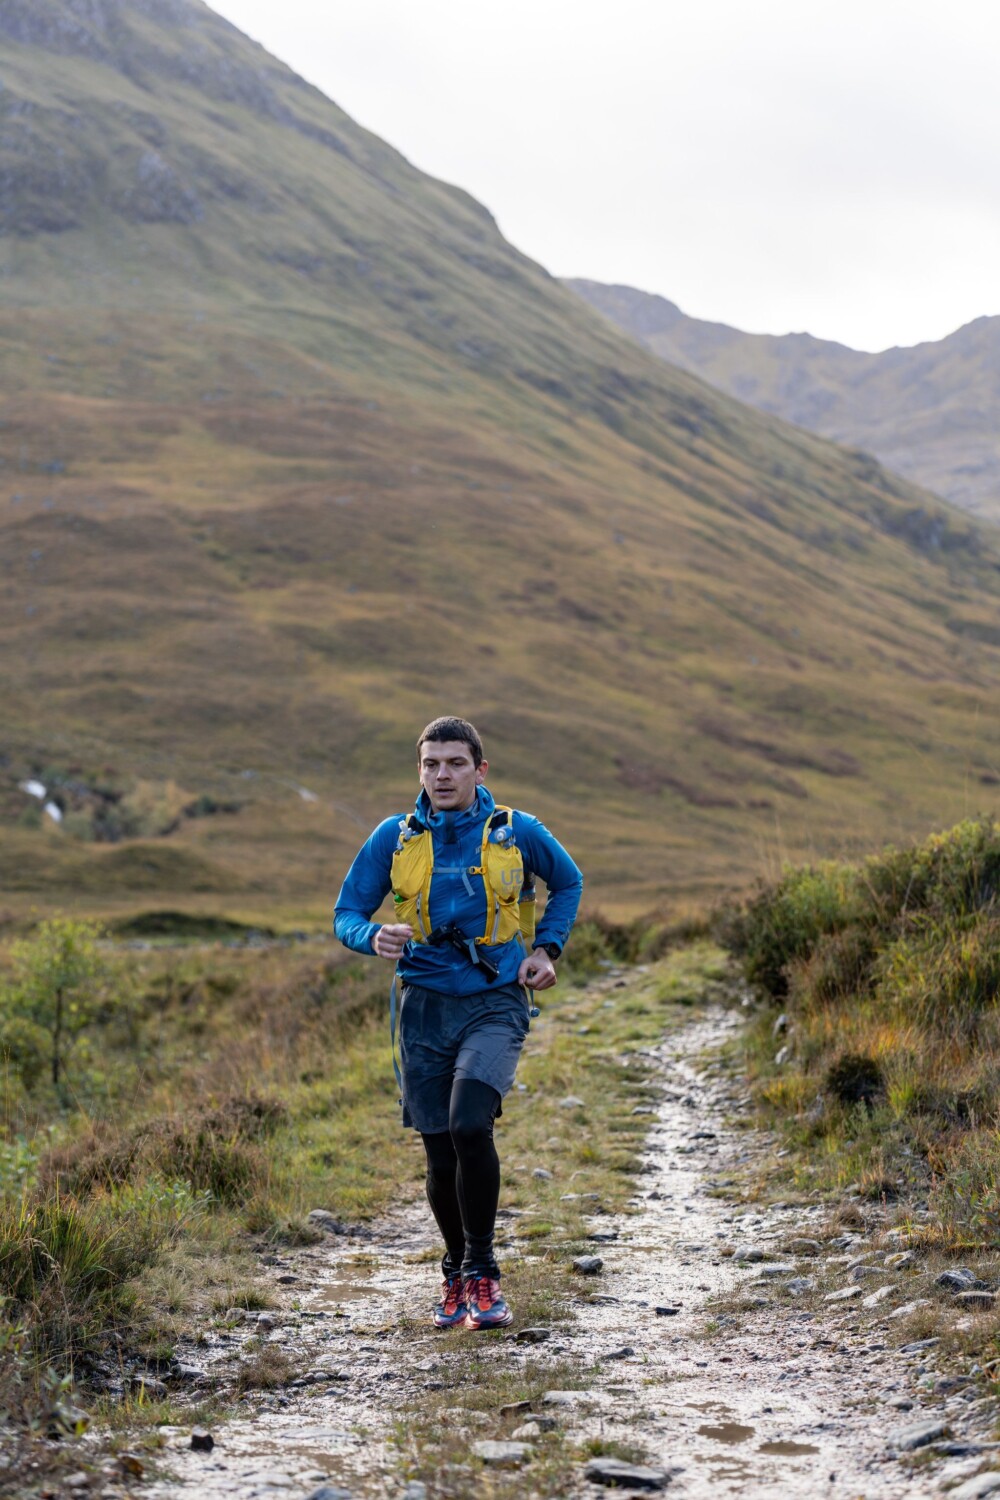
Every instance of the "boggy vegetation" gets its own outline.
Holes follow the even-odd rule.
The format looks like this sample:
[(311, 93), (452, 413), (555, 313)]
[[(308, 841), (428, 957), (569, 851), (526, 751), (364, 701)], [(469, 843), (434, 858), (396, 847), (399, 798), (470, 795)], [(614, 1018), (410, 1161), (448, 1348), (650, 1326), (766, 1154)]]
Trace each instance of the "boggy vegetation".
[(842, 1186), (855, 1182), (864, 1196), (892, 1201), (913, 1194), (929, 1203), (935, 1233), (951, 1244), (996, 1242), (1000, 1230), (1000, 822), (984, 816), (905, 848), (889, 848), (859, 864), (830, 863), (789, 870), (724, 921), (727, 944), (741, 958), (747, 977), (772, 1002), (755, 1023), (749, 1048), (759, 1101), (799, 1148), (789, 1169), (802, 1185), (830, 1179)]
[[(385, 1049), (373, 1045), (382, 1022), (382, 989), (340, 950), (230, 948), (222, 944), (139, 950), (117, 947), (91, 923), (54, 917), (0, 951), (0, 1418), (5, 1454), (38, 1459), (36, 1439), (77, 1431), (85, 1419), (80, 1410), (109, 1392), (128, 1410), (166, 1420), (171, 1407), (150, 1403), (140, 1378), (169, 1372), (176, 1340), (230, 1307), (262, 1305), (250, 1252), (255, 1242), (306, 1237), (307, 1195), (356, 1215), (380, 1203), (381, 1177), (352, 1159), (354, 1142), (365, 1144), (358, 1108), (389, 1094), (391, 1080), (377, 1077)], [(17, 1458), (0, 1463), (0, 1494), (26, 1482)], [(47, 1472), (53, 1452), (46, 1442), (41, 1460)]]
[[(112, 1402), (116, 1422), (167, 1421), (196, 1411), (170, 1375), (179, 1336), (194, 1335), (232, 1308), (268, 1305), (268, 1292), (256, 1282), (255, 1249), (318, 1238), (306, 1215), (321, 1205), (349, 1223), (380, 1213), (402, 1189), (419, 1193), (420, 1161), (398, 1126), (386, 1022), (386, 972), (332, 947), (231, 947), (221, 943), (123, 949), (90, 923), (55, 917), (0, 952), (0, 1425), (11, 1468), (0, 1462), (0, 1493), (21, 1493), (29, 1460), (53, 1465), (51, 1437), (80, 1429), (86, 1409)], [(570, 982), (610, 962), (657, 956), (681, 935), (653, 922), (620, 928), (596, 918), (580, 924), (562, 974)], [(251, 1356), (207, 1399), (223, 1403), (274, 1378)], [(545, 1062), (548, 1088), (569, 1092), (568, 1061), (553, 1053)], [(166, 1378), (169, 1398), (150, 1400), (142, 1378)], [(605, 1167), (615, 1181), (621, 1153), (608, 1150)], [(594, 1150), (581, 1141), (582, 1163), (598, 1171)]]

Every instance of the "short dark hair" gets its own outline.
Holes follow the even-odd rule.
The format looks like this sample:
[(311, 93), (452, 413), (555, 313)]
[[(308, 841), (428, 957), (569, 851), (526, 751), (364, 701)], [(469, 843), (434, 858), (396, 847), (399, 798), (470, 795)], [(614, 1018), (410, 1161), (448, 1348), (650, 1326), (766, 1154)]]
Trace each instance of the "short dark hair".
[(428, 741), (441, 743), (455, 741), (465, 743), (471, 750), (475, 767), (479, 767), (483, 760), (483, 746), (479, 733), (471, 723), (458, 717), (444, 716), (431, 721), (419, 735), (417, 743), (417, 754), (419, 763), (423, 744)]

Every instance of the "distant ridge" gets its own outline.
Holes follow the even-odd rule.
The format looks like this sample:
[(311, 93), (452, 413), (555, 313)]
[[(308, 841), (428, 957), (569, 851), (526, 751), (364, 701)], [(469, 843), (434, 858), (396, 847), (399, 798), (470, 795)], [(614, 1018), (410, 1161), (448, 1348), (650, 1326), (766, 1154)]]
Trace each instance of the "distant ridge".
[(781, 336), (747, 334), (723, 324), (688, 317), (668, 299), (624, 286), (571, 278), (567, 284), (603, 315), (669, 363), (691, 371), (732, 396), (837, 441), (866, 448), (890, 468), (979, 516), (1000, 521), (1000, 316), (978, 318), (942, 340), (869, 354), (803, 333)]

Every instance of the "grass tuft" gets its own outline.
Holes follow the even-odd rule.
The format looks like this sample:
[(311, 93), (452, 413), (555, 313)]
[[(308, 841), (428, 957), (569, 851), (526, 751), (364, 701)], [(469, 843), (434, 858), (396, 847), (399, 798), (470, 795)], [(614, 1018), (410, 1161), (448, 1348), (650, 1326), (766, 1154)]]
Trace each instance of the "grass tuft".
[(57, 1197), (0, 1203), (0, 1296), (24, 1319), (35, 1354), (70, 1361), (92, 1345), (96, 1335), (116, 1320), (127, 1320), (136, 1302), (130, 1279), (152, 1262), (164, 1238), (163, 1230), (138, 1213), (115, 1214), (105, 1203), (82, 1203), (70, 1198)]
[(274, 1390), (287, 1385), (294, 1376), (294, 1364), (286, 1352), (268, 1345), (241, 1363), (237, 1376), (235, 1390), (239, 1397), (252, 1390)]

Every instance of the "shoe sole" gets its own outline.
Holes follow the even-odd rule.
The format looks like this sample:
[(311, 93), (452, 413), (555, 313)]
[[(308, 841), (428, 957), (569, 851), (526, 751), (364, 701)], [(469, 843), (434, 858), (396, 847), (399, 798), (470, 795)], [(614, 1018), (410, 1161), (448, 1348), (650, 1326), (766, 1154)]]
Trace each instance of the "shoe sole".
[(490, 1329), (508, 1326), (513, 1322), (513, 1314), (509, 1312), (506, 1317), (489, 1321), (480, 1321), (474, 1320), (471, 1314), (466, 1316), (464, 1326), (471, 1331), (486, 1331)]
[(446, 1329), (456, 1327), (465, 1326), (467, 1314), (463, 1313), (445, 1321), (440, 1321), (436, 1318), (432, 1318), (433, 1326), (439, 1329)]

